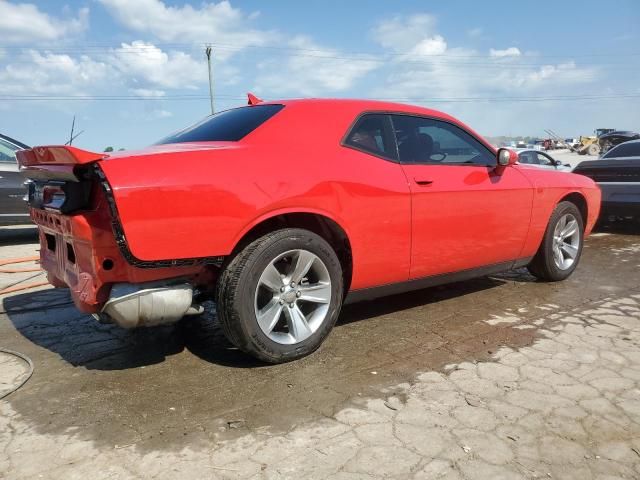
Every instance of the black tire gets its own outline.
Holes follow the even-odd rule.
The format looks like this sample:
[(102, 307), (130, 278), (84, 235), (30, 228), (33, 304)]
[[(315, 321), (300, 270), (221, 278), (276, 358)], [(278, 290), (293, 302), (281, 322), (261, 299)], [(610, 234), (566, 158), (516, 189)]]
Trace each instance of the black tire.
[[(289, 228), (267, 234), (244, 247), (225, 267), (218, 281), (216, 296), (218, 317), (225, 335), (236, 347), (261, 360), (270, 363), (281, 363), (291, 361), (308, 355), (318, 348), (332, 329), (339, 315), (343, 299), (343, 273), (338, 257), (332, 248), (323, 238), (312, 232), (303, 229)], [(331, 281), (331, 299), (328, 312), (321, 325), (312, 335), (301, 342), (287, 345), (273, 341), (262, 330), (258, 324), (254, 307), (256, 291), (261, 274), (272, 260), (284, 253), (296, 249), (303, 249), (316, 255), (326, 265)]]
[(594, 144), (589, 145), (587, 149), (587, 153), (590, 155), (595, 156), (600, 154), (600, 147), (599, 145), (594, 143)]
[[(564, 280), (570, 276), (578, 265), (582, 252), (584, 237), (584, 220), (580, 211), (574, 203), (566, 201), (562, 201), (555, 208), (551, 216), (542, 241), (538, 251), (531, 262), (527, 267), (530, 273), (540, 280), (552, 282)], [(572, 214), (578, 222), (579, 245), (577, 254), (572, 265), (566, 269), (561, 269), (555, 264), (553, 253), (554, 231), (555, 227), (562, 217), (567, 214)]]

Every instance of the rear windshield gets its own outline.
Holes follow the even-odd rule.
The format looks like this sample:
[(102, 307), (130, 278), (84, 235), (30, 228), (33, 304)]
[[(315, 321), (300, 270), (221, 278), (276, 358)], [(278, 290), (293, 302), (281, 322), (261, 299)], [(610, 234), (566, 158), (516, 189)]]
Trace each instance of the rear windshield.
[(273, 104), (242, 107), (224, 111), (214, 114), (191, 126), (175, 133), (157, 142), (156, 145), (178, 143), (209, 141), (238, 141), (247, 135), (280, 111), (285, 105)]

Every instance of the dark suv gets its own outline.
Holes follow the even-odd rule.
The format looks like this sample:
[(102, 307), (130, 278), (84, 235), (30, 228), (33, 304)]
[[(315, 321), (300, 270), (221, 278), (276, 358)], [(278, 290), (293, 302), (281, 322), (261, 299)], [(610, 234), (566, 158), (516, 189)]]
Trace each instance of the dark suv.
[(640, 140), (633, 140), (618, 145), (609, 150), (598, 160), (582, 162), (574, 169), (574, 173), (581, 174), (591, 178), (598, 184), (602, 192), (602, 199), (601, 218), (605, 219), (612, 216), (617, 217), (640, 217)]

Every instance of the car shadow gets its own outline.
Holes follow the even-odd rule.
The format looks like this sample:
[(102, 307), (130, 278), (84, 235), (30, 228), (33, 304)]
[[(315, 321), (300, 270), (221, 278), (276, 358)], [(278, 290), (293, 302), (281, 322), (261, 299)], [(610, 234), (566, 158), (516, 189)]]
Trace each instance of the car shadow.
[[(49, 350), (73, 366), (94, 370), (118, 370), (133, 369), (163, 362), (169, 357), (180, 353), (186, 350), (206, 362), (239, 369), (266, 367), (270, 366), (246, 354), (234, 346), (226, 339), (218, 322), (214, 302), (206, 302), (204, 315), (196, 317), (187, 317), (174, 325), (126, 330), (114, 325), (101, 324), (91, 316), (77, 311), (67, 289), (49, 289), (7, 297), (3, 301), (2, 313), (6, 314), (18, 332), (34, 344)], [(353, 323), (418, 307), (433, 304), (498, 287), (514, 279), (492, 276), (406, 293), (345, 306), (337, 322), (337, 329)], [(517, 277), (525, 282), (529, 280), (521, 272)]]
[(375, 317), (413, 308), (432, 304), (493, 288), (503, 285), (506, 281), (497, 276), (482, 277), (461, 282), (454, 283), (383, 297), (368, 301), (345, 305), (337, 322), (338, 326), (369, 319)]
[(9, 227), (0, 227), (0, 245), (14, 245), (34, 243), (38, 243), (38, 231), (36, 225), (23, 225), (25, 226)]
[(623, 219), (619, 219), (611, 221), (599, 221), (594, 229), (594, 233), (606, 233), (628, 235), (640, 235), (640, 218), (627, 218)]

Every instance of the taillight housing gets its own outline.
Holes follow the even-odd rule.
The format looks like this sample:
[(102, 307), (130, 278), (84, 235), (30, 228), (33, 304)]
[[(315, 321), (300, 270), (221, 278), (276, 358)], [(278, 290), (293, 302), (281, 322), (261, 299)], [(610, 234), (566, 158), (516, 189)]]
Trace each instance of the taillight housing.
[(30, 206), (34, 208), (54, 211), (64, 214), (68, 214), (89, 207), (91, 194), (92, 181), (45, 181), (45, 182), (37, 181), (33, 181), (28, 184), (28, 201)]

